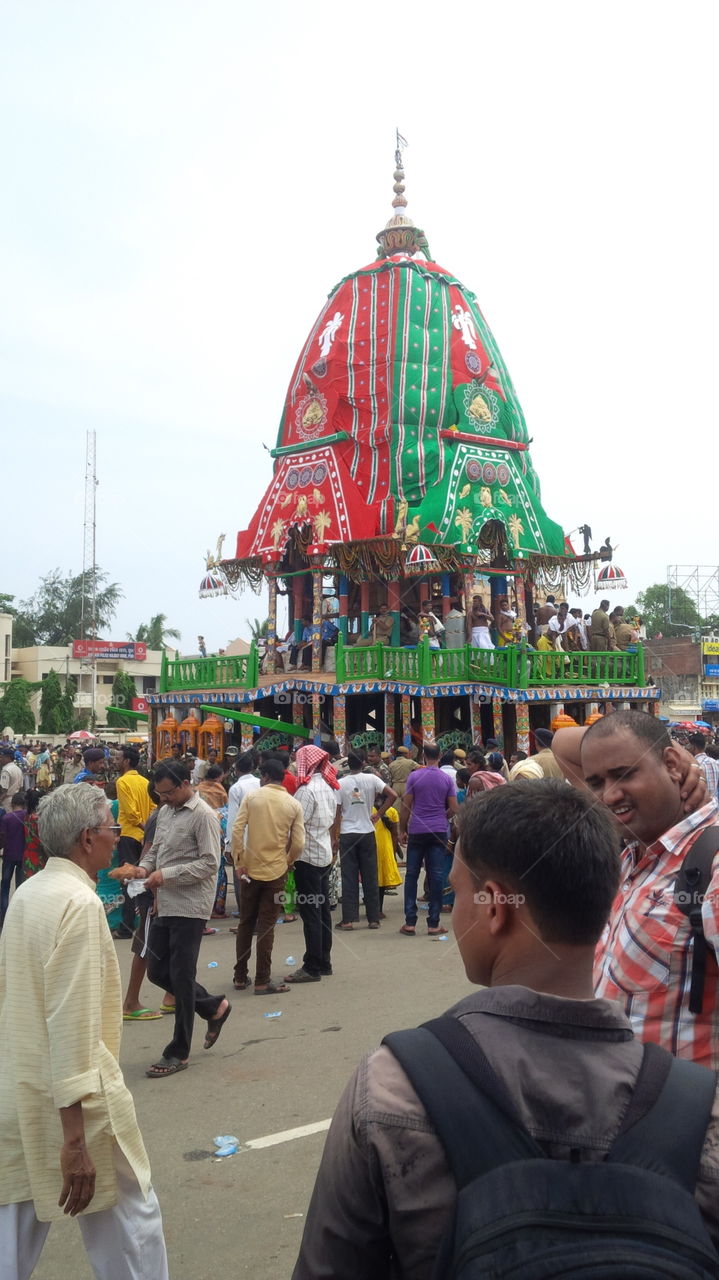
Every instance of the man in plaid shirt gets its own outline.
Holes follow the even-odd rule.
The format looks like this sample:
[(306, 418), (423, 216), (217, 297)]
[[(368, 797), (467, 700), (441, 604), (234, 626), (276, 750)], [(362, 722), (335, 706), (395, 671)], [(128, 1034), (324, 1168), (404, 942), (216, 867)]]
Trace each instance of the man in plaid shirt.
[[(687, 815), (681, 791), (687, 780), (686, 758), (656, 718), (644, 712), (622, 711), (603, 717), (587, 730), (581, 741), (581, 762), (587, 787), (610, 810), (625, 836), (622, 882), (595, 959), (595, 994), (621, 1002), (638, 1038), (660, 1044), (672, 1053), (714, 1068), (719, 1067), (719, 968), (710, 956), (707, 966), (702, 1014), (689, 1012), (692, 943), (689, 921), (674, 903), (675, 881), (687, 853), (704, 828), (719, 824), (719, 813), (714, 796)], [(705, 938), (712, 949), (719, 950), (719, 854), (702, 909)]]
[(688, 748), (701, 768), (705, 776), (710, 797), (714, 799), (719, 799), (719, 761), (710, 757), (705, 750), (706, 744), (706, 737), (701, 733), (691, 733), (688, 738)]

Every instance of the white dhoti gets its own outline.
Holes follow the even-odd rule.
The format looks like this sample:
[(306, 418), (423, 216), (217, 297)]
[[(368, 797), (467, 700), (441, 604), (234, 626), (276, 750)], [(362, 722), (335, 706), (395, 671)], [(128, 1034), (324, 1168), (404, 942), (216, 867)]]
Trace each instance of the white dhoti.
[(493, 649), (494, 647), (488, 627), (483, 626), (472, 627), (471, 636), (471, 642), (474, 647), (485, 649)]
[[(115, 1146), (115, 1161), (118, 1189), (117, 1205), (92, 1213), (92, 1201), (87, 1212), (76, 1216), (90, 1264), (98, 1280), (169, 1280), (169, 1275), (160, 1207), (152, 1187), (146, 1200), (121, 1149)], [(3, 1280), (29, 1280), (40, 1258), (51, 1224), (37, 1220), (33, 1200), (0, 1206), (0, 1254)]]

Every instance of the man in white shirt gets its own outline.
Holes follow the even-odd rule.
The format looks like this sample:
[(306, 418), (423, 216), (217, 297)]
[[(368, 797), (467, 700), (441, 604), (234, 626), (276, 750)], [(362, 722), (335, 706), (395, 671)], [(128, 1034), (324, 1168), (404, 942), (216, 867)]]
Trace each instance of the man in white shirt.
[(588, 647), (587, 629), (580, 608), (575, 608), (570, 610), (564, 626), (565, 646), (568, 651), (586, 651)]
[(332, 928), (329, 895), (330, 868), (337, 846), (341, 810), (339, 806), (339, 783), (326, 751), (313, 745), (300, 748), (296, 753), (297, 787), (295, 798), (302, 807), (305, 831), (305, 847), (294, 864), (297, 906), (303, 923), (306, 948), (301, 967), (284, 978), (287, 983), (296, 984), (319, 981), (322, 977), (331, 975)]
[(11, 746), (5, 744), (0, 746), (0, 808), (10, 811), (12, 797), (22, 789), (22, 771), (15, 761), (15, 749)]
[[(238, 776), (237, 781), (229, 788), (225, 844), (225, 849), (228, 853), (232, 847), (232, 834), (240, 807), (246, 795), (260, 788), (260, 779), (253, 773), (253, 757), (249, 752), (238, 757), (235, 767)], [(233, 875), (235, 895), (238, 913), (240, 908), (241, 882), (233, 862)], [(236, 929), (230, 931), (237, 933)]]
[(568, 612), (568, 606), (567, 602), (560, 603), (558, 612), (549, 619), (547, 626), (547, 634), (555, 649), (562, 650), (562, 637), (564, 633)]
[(350, 931), (359, 920), (359, 878), (361, 877), (369, 929), (380, 928), (380, 912), (375, 831), (375, 824), (396, 799), (396, 792), (373, 773), (363, 773), (364, 759), (352, 751), (348, 755), (349, 774), (341, 779), (338, 794), (341, 806), (340, 840), (343, 919), (334, 927)]

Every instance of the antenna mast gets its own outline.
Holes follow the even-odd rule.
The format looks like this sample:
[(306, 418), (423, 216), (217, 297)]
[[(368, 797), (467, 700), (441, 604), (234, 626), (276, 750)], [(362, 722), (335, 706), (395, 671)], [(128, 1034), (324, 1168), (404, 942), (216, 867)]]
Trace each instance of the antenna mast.
[[(97, 486), (96, 467), (96, 432), (93, 430), (86, 433), (86, 447), (83, 558), (80, 628), (82, 639), (86, 639), (88, 634), (94, 639), (97, 634), (97, 577), (96, 554), (96, 490)], [(92, 726), (94, 730), (96, 709), (97, 658), (94, 654), (91, 664), (92, 674)]]

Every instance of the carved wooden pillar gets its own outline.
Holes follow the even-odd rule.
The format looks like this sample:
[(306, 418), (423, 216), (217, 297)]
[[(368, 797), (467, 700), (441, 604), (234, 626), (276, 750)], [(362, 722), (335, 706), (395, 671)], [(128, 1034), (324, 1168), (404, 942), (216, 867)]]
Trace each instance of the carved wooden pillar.
[(527, 703), (521, 702), (516, 704), (516, 725), (517, 749), (529, 754), (529, 712)]
[(275, 674), (276, 670), (277, 642), (277, 581), (275, 577), (270, 577), (268, 585), (268, 621), (266, 637), (266, 669), (269, 674)]
[(312, 624), (312, 672), (320, 672), (322, 668), (322, 651), (321, 640), (323, 571), (321, 566), (313, 568), (312, 573), (313, 595)]
[(346, 703), (344, 694), (339, 694), (334, 696), (333, 705), (333, 729), (334, 737), (338, 744), (343, 757), (346, 753)]

